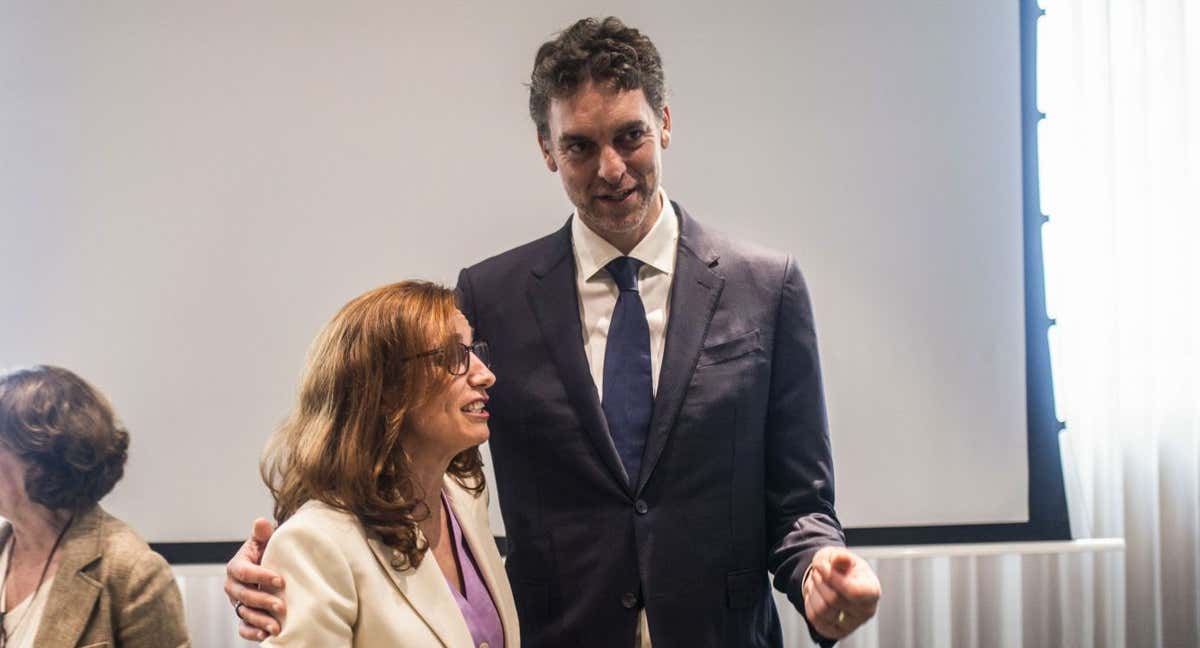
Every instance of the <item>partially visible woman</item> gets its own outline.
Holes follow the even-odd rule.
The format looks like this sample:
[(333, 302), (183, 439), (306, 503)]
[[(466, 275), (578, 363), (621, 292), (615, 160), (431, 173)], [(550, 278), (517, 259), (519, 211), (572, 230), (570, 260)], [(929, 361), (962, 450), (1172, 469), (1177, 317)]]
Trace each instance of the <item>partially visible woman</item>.
[(0, 645), (4, 648), (62, 648), (102, 646), (129, 648), (189, 646), (181, 597), (169, 565), (123, 522), (109, 515), (97, 504), (122, 477), (130, 439), (105, 398), (77, 375), (57, 367), (39, 366), (0, 375), (0, 518), (1, 568), (4, 574), (0, 605)]
[(266, 548), (262, 565), (285, 578), (287, 612), (279, 633), (265, 641), (270, 646), (302, 646), (518, 648), (519, 640), (515, 603), (490, 529), (479, 445), (488, 439), (487, 390), (496, 379), (487, 366), (487, 345), (475, 340), (451, 290), (425, 282), (402, 282), (375, 289), (349, 302), (323, 329), (310, 351), (295, 411), (269, 442), (262, 465), (263, 478), (275, 497), (275, 517), (281, 525)]

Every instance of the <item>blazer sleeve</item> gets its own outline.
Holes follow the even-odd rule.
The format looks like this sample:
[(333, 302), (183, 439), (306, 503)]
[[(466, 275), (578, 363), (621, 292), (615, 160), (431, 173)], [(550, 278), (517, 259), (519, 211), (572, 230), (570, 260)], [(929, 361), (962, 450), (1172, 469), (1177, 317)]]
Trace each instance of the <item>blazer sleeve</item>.
[(124, 584), (126, 592), (116, 607), (118, 616), (115, 626), (115, 636), (117, 645), (128, 648), (160, 648), (166, 646), (181, 647), (190, 645), (181, 595), (171, 569), (163, 557), (153, 551), (145, 550), (133, 563)]
[(474, 305), (473, 294), (469, 276), (466, 268), (460, 271), (455, 289), (459, 308), (472, 326), (476, 326), (474, 314)]
[(328, 647), (351, 646), (353, 642), (353, 625), (357, 616), (358, 602), (357, 590), (350, 563), (334, 538), (311, 521), (292, 518), (300, 524), (281, 526), (271, 539), (263, 558), (263, 566), (282, 575), (285, 579), (286, 615), (281, 624), (281, 633), (262, 642), (266, 646), (317, 646)]
[[(833, 467), (812, 310), (805, 282), (793, 259), (789, 257), (785, 268), (777, 315), (766, 432), (767, 438), (765, 488), (770, 541), (768, 565), (774, 576), (774, 584), (803, 615), (804, 609), (802, 586), (805, 573), (817, 551), (825, 545), (844, 546), (844, 535), (834, 509)], [(817, 635), (809, 623), (810, 635), (825, 646), (831, 643)]]

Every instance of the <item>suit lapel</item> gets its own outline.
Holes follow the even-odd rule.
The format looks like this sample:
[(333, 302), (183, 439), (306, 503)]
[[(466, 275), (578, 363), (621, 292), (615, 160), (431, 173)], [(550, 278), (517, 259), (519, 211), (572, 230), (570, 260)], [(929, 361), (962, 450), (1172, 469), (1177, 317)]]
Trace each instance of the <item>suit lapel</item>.
[(103, 516), (97, 506), (78, 514), (63, 540), (61, 551), (62, 555), (46, 604), (34, 645), (76, 645), (81, 638), (103, 586), (90, 571), (102, 557)]
[(680, 206), (672, 203), (680, 217), (680, 236), (670, 301), (670, 312), (664, 353), (648, 438), (636, 493), (640, 494), (651, 476), (677, 418), (725, 282), (724, 278), (714, 271), (718, 257), (711, 251), (701, 229)]
[(464, 618), (445, 578), (432, 554), (427, 554), (416, 570), (408, 569), (401, 571), (395, 568), (394, 563), (400, 556), (397, 551), (389, 547), (377, 538), (369, 537), (367, 541), (374, 555), (406, 601), (444, 646), (456, 646), (473, 645), (473, 640)]
[(552, 253), (532, 269), (533, 278), (528, 289), (529, 302), (536, 318), (545, 344), (557, 367), (572, 408), (579, 416), (583, 427), (601, 460), (625, 490), (629, 490), (629, 481), (611, 438), (583, 347), (574, 258), (571, 252), (570, 222), (560, 230)]

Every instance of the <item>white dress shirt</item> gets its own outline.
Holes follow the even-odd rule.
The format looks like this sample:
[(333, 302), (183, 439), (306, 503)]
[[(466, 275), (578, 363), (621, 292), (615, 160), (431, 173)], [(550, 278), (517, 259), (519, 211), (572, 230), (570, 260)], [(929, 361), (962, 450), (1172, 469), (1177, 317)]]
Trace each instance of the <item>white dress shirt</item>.
[[(619, 289), (605, 268), (606, 264), (623, 255), (619, 250), (585, 225), (576, 213), (571, 223), (583, 342), (592, 377), (602, 403), (604, 366), (607, 337)], [(662, 209), (653, 227), (628, 255), (644, 263), (638, 274), (639, 291), (645, 308), (650, 335), (652, 390), (656, 394), (664, 350), (672, 277), (675, 267), (679, 230), (678, 218), (671, 207), (665, 190), (660, 187), (659, 194), (662, 200)]]
[[(601, 401), (603, 397), (603, 376), (608, 331), (620, 290), (604, 267), (622, 253), (583, 223), (576, 211), (571, 225), (583, 343), (591, 374)], [(638, 273), (638, 286), (646, 313), (650, 336), (652, 391), (656, 394), (663, 356), (669, 313), (670, 294), (679, 238), (679, 222), (665, 191), (660, 187), (661, 209), (656, 222), (648, 233), (630, 252), (629, 256), (644, 262)], [(646, 612), (644, 608), (639, 611), (638, 626), (634, 644), (636, 648), (651, 648)]]

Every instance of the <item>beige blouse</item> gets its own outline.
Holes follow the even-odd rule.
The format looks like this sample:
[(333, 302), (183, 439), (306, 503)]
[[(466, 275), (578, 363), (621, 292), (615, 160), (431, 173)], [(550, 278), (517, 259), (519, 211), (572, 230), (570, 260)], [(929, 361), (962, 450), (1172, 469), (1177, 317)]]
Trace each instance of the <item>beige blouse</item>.
[[(34, 594), (10, 609), (7, 603), (6, 588), (0, 587), (0, 609), (5, 609), (4, 628), (7, 638), (6, 648), (33, 648), (36, 634), (43, 616), (54, 578), (50, 576)], [(11, 555), (12, 539), (10, 538), (0, 553), (0, 573), (6, 573)]]

